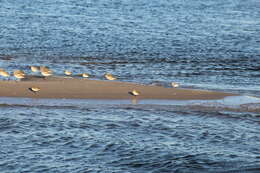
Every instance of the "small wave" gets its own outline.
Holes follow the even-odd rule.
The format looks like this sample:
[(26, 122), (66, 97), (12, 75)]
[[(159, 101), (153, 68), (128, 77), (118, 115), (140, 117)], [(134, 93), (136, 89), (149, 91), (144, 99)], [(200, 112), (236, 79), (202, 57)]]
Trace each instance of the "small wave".
[[(223, 99), (219, 100), (204, 102), (203, 102), (194, 103), (186, 106), (190, 108), (191, 109), (197, 111), (220, 111), (237, 112), (260, 113), (260, 99), (255, 97), (247, 96), (230, 96), (232, 97), (227, 97)], [(250, 114), (250, 116), (257, 116), (257, 114)]]
[(128, 108), (137, 109), (147, 108), (152, 109), (162, 109), (165, 107), (167, 108), (175, 106), (181, 107), (185, 107), (193, 109), (208, 110), (222, 110), (238, 112), (251, 112), (260, 113), (260, 98), (248, 96), (229, 96), (219, 100), (133, 100), (113, 100), (91, 99), (42, 99), (20, 98), (1, 98), (0, 103), (0, 107), (33, 107), (49, 109), (84, 109), (97, 108), (101, 106), (105, 108), (123, 108), (130, 109)]
[(55, 105), (39, 105), (23, 104), (0, 104), (0, 108), (11, 107), (25, 107), (23, 108), (30, 107), (42, 108), (49, 109), (74, 109), (78, 107), (74, 106), (65, 106), (59, 105), (61, 106)]

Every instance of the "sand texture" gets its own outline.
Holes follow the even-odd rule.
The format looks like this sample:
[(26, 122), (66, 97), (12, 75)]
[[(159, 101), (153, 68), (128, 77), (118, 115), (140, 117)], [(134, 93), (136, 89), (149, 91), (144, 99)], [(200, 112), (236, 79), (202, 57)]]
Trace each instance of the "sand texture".
[[(114, 81), (109, 81), (95, 80), (75, 78), (51, 77), (45, 79), (40, 77), (32, 77), (32, 76), (20, 81), (0, 81), (0, 97), (18, 97), (41, 98), (59, 98), (100, 99), (131, 99), (135, 98), (140, 99), (163, 99), (186, 100), (198, 100), (205, 99), (209, 100), (214, 99), (221, 99), (227, 96), (234, 96), (235, 94), (203, 90), (182, 89), (178, 88), (166, 88), (159, 86), (154, 86), (144, 85), (133, 83)], [(140, 96), (133, 96), (128, 93), (135, 89), (140, 92)], [(36, 87), (40, 89), (37, 93), (30, 91), (30, 87)]]

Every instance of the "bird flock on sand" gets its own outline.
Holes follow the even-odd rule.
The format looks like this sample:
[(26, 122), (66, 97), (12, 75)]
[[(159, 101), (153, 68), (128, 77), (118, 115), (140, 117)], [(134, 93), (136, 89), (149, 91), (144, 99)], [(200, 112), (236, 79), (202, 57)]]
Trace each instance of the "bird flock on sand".
[[(53, 74), (53, 70), (52, 70), (47, 67), (43, 66), (37, 67), (39, 66), (30, 66), (30, 68), (33, 73), (38, 73), (39, 71), (44, 78), (54, 75)], [(26, 78), (26, 73), (22, 70), (15, 70), (13, 71), (13, 75), (16, 79), (20, 80)], [(2, 68), (0, 68), (0, 76), (7, 78), (11, 76), (11, 74), (6, 71)], [(113, 76), (111, 73), (107, 73), (103, 76), (108, 80), (117, 80), (117, 77)], [(140, 92), (134, 89), (135, 90), (130, 91), (129, 94), (135, 97), (140, 95)], [(31, 87), (29, 88), (28, 88), (31, 92), (36, 93), (41, 90), (40, 89), (39, 87)], [(78, 75), (84, 78), (88, 78), (91, 76), (87, 73), (83, 73)], [(65, 70), (64, 73), (67, 76), (72, 76), (72, 72), (68, 70)], [(179, 87), (179, 84), (174, 82), (171, 83), (171, 84), (173, 88), (175, 88)]]
[[(52, 70), (47, 67), (43, 66), (38, 67), (36, 66), (30, 66), (30, 68), (33, 73), (37, 73), (40, 72), (43, 77), (48, 77), (54, 75), (53, 70)], [(14, 70), (13, 72), (13, 76), (18, 80), (26, 78), (26, 73), (22, 70)], [(0, 68), (0, 76), (4, 77), (6, 78), (11, 76), (11, 74), (6, 71), (2, 68)], [(117, 77), (116, 77), (109, 73), (107, 73), (103, 76), (108, 80), (117, 80)], [(89, 78), (90, 76), (90, 74), (86, 73), (76, 75), (85, 78)], [(68, 70), (65, 70), (64, 73), (67, 76), (72, 76), (72, 72)]]

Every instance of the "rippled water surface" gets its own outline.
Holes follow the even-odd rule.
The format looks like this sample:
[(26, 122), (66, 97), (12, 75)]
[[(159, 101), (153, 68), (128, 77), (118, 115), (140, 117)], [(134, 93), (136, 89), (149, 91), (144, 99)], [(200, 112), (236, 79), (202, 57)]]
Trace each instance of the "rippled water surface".
[(260, 172), (260, 137), (259, 132), (260, 104), (255, 112), (239, 111), (237, 112), (219, 109), (204, 109), (195, 105), (164, 105), (148, 104), (132, 105), (126, 102), (122, 104), (105, 102), (101, 103), (89, 100), (87, 105), (72, 99), (69, 106), (70, 100), (64, 100), (61, 105), (46, 101), (34, 99), (21, 100), (19, 104), (10, 104), (12, 99), (7, 99), (7, 104), (1, 104), (0, 126), (1, 138), (0, 168), (6, 172), (223, 172), (227, 171)]
[[(0, 68), (5, 68), (9, 73), (15, 69), (22, 69), (29, 73), (29, 65), (45, 65), (53, 69), (56, 75), (62, 75), (65, 68), (71, 70), (75, 73), (89, 72), (94, 79), (103, 79), (103, 73), (110, 72), (118, 76), (120, 81), (128, 81), (149, 84), (158, 84), (169, 88), (172, 81), (179, 82), (182, 87), (218, 90), (260, 97), (260, 3), (256, 0), (202, 0), (192, 1), (174, 0), (122, 0), (118, 1), (102, 0), (34, 0), (0, 0)], [(237, 99), (208, 102), (193, 101), (189, 102), (155, 101), (140, 101), (135, 105), (129, 100), (114, 101), (88, 100), (48, 100), (0, 98), (0, 172), (141, 172), (239, 172), (260, 172), (260, 105), (257, 99), (245, 96)]]

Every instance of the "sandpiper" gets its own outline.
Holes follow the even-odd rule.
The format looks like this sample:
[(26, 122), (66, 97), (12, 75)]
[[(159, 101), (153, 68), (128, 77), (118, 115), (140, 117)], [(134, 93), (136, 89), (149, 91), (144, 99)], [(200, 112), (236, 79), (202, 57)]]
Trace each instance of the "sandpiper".
[(0, 71), (0, 75), (4, 77), (9, 77), (10, 76), (9, 73), (3, 70), (4, 71)]
[(136, 90), (132, 90), (132, 91), (128, 93), (134, 96), (139, 96), (140, 94), (141, 93)]
[(117, 78), (112, 75), (113, 74), (108, 73), (106, 75), (105, 73), (105, 78), (109, 80), (116, 80)]
[(46, 67), (42, 66), (41, 65), (40, 70), (42, 75), (46, 77), (49, 76), (51, 76), (53, 73), (53, 71)]
[(179, 84), (174, 82), (171, 83), (171, 84), (173, 88), (175, 88), (179, 87)]
[(39, 89), (41, 88), (36, 87), (27, 88), (29, 89), (29, 90), (35, 93), (41, 90)]
[(89, 74), (87, 73), (83, 73), (82, 76), (84, 78), (88, 78), (89, 76)]
[(30, 67), (32, 72), (38, 72), (39, 70), (39, 68), (35, 66), (32, 66)]
[(41, 74), (46, 77), (51, 76), (53, 74), (51, 70), (47, 71), (41, 71)]
[(68, 76), (71, 76), (72, 74), (72, 72), (67, 70), (66, 69), (64, 73)]
[(13, 72), (14, 75), (17, 79), (21, 79), (25, 78), (25, 72), (21, 70), (16, 70)]

